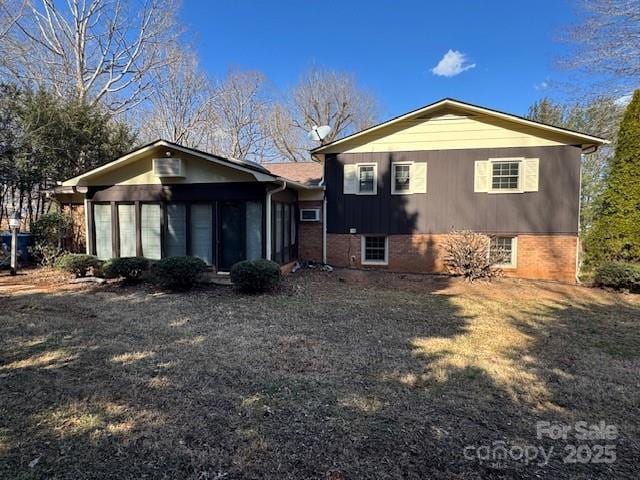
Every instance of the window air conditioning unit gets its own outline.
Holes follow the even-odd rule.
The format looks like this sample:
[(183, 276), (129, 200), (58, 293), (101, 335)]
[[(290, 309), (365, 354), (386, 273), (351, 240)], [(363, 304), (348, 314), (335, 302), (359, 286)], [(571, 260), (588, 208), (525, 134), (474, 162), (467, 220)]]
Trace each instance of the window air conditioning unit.
[(153, 158), (153, 172), (156, 176), (161, 177), (184, 177), (182, 159), (174, 157), (169, 157), (165, 158)]
[(320, 220), (320, 208), (301, 208), (300, 211), (300, 221), (307, 222), (316, 222)]

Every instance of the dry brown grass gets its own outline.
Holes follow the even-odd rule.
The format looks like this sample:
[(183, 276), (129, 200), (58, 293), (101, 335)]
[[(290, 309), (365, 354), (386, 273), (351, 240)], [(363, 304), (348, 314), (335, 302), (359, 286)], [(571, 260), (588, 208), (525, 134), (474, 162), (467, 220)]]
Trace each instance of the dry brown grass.
[[(329, 274), (308, 271), (288, 277), (286, 286), (275, 295), (242, 296), (225, 287), (200, 289), (187, 294), (167, 294), (143, 287), (61, 285), (54, 273), (31, 272), (14, 278), (0, 277), (0, 478), (189, 478), (196, 479), (277, 478), (281, 479), (334, 478), (636, 478), (640, 463), (639, 417), (640, 393), (640, 298), (563, 285), (510, 280), (471, 285), (442, 277), (339, 271)], [(561, 452), (567, 442), (536, 439), (535, 423), (541, 420), (568, 423), (605, 421), (619, 426), (615, 464), (563, 464)], [(498, 465), (463, 458), (465, 445), (488, 445), (500, 439), (512, 445), (554, 446), (559, 452), (546, 467), (508, 460)]]

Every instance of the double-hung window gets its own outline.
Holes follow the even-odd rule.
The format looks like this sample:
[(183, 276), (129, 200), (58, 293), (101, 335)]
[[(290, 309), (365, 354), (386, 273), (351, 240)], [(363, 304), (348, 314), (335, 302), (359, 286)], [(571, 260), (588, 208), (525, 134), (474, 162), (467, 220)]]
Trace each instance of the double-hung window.
[(491, 191), (496, 192), (514, 191), (517, 192), (521, 190), (521, 166), (522, 162), (518, 160), (497, 160), (491, 162)]
[(491, 239), (489, 254), (493, 256), (499, 256), (498, 266), (506, 267), (515, 267), (517, 259), (517, 241), (516, 237), (497, 236)]
[(361, 264), (373, 264), (386, 265), (388, 262), (388, 241), (386, 236), (380, 236), (368, 235), (362, 237), (362, 243), (361, 247), (362, 253)]
[(392, 180), (393, 184), (392, 193), (396, 194), (411, 193), (411, 164), (407, 163), (392, 163)]
[(376, 173), (377, 169), (374, 164), (360, 164), (357, 169), (358, 177), (358, 193), (363, 194), (376, 194), (377, 188), (377, 184)]

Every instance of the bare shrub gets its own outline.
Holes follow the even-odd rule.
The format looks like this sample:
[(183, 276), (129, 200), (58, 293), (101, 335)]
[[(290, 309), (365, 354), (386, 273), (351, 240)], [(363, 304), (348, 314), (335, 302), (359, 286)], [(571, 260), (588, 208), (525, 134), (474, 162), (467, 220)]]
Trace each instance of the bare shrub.
[(449, 233), (444, 241), (445, 259), (445, 265), (450, 274), (462, 276), (470, 282), (481, 279), (490, 280), (503, 274), (502, 270), (499, 265), (508, 261), (508, 253), (500, 249), (490, 248), (492, 237), (488, 235), (467, 230), (460, 230)]

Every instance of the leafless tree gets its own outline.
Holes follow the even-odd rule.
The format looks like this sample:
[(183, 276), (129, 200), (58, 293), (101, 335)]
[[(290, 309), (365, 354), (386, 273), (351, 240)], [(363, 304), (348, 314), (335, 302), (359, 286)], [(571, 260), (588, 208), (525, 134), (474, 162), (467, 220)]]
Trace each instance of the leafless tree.
[[(577, 46), (564, 63), (568, 66), (609, 77), (623, 93), (628, 93), (640, 85), (640, 2), (636, 0), (580, 0), (583, 14), (582, 22), (568, 29), (564, 36), (565, 40)], [(607, 86), (610, 92), (612, 85), (608, 81)]]
[(271, 122), (273, 130), (272, 134), (275, 147), (280, 154), (291, 161), (299, 161), (308, 159), (308, 149), (318, 145), (309, 141), (306, 135), (313, 126), (329, 125), (333, 129), (323, 141), (327, 143), (372, 125), (376, 120), (377, 104), (374, 98), (360, 87), (352, 75), (340, 72), (313, 67), (304, 74), (288, 96), (287, 100), (275, 108), (276, 119)]
[(151, 141), (157, 138), (161, 138), (193, 148), (206, 149), (210, 147), (211, 123), (212, 108), (214, 93), (211, 83), (205, 74), (199, 70), (197, 58), (193, 54), (177, 51), (171, 54), (179, 59), (175, 62), (155, 71), (152, 77), (155, 84), (154, 92), (149, 98), (150, 110), (143, 118), (140, 135), (143, 139)]
[(295, 127), (295, 122), (292, 115), (292, 109), (286, 107), (281, 103), (275, 103), (271, 110), (268, 125), (270, 138), (272, 145), (273, 153), (279, 157), (289, 161), (302, 161), (308, 159), (308, 143), (306, 139), (306, 133), (302, 130)]
[(0, 0), (0, 42), (8, 34), (16, 23), (23, 15), (26, 4), (26, 0)]
[(174, 16), (176, 9), (175, 0), (69, 0), (65, 2), (53, 0), (28, 0), (25, 15), (15, 21), (0, 45), (0, 65), (6, 74), (26, 84), (31, 84), (50, 89), (64, 97), (72, 95), (91, 104), (99, 102), (115, 114), (127, 111), (147, 99), (154, 85), (149, 76), (173, 61), (167, 54), (179, 33)]
[(216, 153), (238, 159), (247, 159), (255, 161), (262, 161), (268, 148), (269, 137), (266, 125), (269, 117), (269, 101), (265, 93), (265, 78), (260, 72), (233, 70), (227, 74), (225, 79), (216, 86), (209, 126), (211, 136), (212, 150)]

